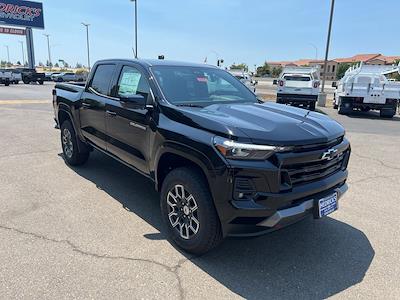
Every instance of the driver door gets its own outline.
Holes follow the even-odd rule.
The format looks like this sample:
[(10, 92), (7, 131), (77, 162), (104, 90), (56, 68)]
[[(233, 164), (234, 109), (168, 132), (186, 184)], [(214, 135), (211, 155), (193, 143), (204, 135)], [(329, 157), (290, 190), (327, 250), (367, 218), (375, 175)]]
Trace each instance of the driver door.
[[(133, 166), (140, 171), (147, 174), (149, 173), (148, 160), (149, 162), (149, 128), (150, 112), (145, 103), (152, 103), (152, 97), (148, 80), (144, 74), (139, 69), (132, 65), (123, 65), (121, 68), (113, 99), (108, 99), (106, 105), (107, 151), (111, 153), (123, 161)], [(139, 97), (146, 99), (141, 103), (137, 103), (123, 100), (130, 97)]]

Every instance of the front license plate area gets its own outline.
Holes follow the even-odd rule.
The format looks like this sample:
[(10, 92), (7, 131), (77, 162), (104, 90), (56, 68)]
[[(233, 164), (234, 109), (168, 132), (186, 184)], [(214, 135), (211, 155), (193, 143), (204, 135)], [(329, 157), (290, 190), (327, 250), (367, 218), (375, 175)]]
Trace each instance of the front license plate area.
[(324, 217), (330, 214), (338, 209), (337, 193), (335, 193), (331, 195), (318, 200), (317, 203), (317, 217), (320, 218)]

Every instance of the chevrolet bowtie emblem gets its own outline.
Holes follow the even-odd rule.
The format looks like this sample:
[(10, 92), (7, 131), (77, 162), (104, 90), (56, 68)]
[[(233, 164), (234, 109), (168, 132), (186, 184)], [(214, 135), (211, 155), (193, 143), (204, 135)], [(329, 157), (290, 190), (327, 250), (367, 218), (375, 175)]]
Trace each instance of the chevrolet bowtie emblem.
[(321, 159), (324, 160), (328, 160), (328, 161), (332, 160), (337, 157), (337, 154), (338, 150), (333, 148), (323, 153)]

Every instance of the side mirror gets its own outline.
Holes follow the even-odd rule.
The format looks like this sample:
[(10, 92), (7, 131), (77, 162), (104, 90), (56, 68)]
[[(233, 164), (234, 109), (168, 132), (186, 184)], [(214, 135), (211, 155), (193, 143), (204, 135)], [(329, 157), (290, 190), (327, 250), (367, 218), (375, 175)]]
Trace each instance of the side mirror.
[(273, 81), (273, 85), (277, 85), (278, 83), (277, 79), (274, 79)]
[(143, 107), (146, 105), (146, 98), (142, 95), (138, 94), (136, 95), (124, 96), (120, 97), (120, 101), (123, 102), (131, 104), (138, 106)]
[(335, 80), (333, 83), (332, 81), (332, 86), (333, 88), (337, 88), (337, 83)]

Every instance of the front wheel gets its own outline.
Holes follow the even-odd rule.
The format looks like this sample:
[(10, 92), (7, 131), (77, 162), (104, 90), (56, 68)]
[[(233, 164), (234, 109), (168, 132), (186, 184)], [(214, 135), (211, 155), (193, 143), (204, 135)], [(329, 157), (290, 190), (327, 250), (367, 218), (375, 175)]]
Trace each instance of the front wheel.
[(195, 254), (203, 254), (209, 251), (218, 245), (222, 239), (222, 232), (219, 218), (216, 211), (208, 186), (204, 178), (198, 171), (187, 168), (179, 168), (170, 172), (167, 176), (162, 186), (160, 203), (162, 216), (167, 227), (169, 235), (174, 242), (181, 248), (186, 251)]
[(83, 165), (88, 160), (89, 156), (89, 152), (85, 151), (80, 151), (77, 144), (77, 138), (74, 129), (70, 120), (67, 120), (62, 123), (61, 128), (61, 141), (64, 159), (69, 165), (74, 166)]

